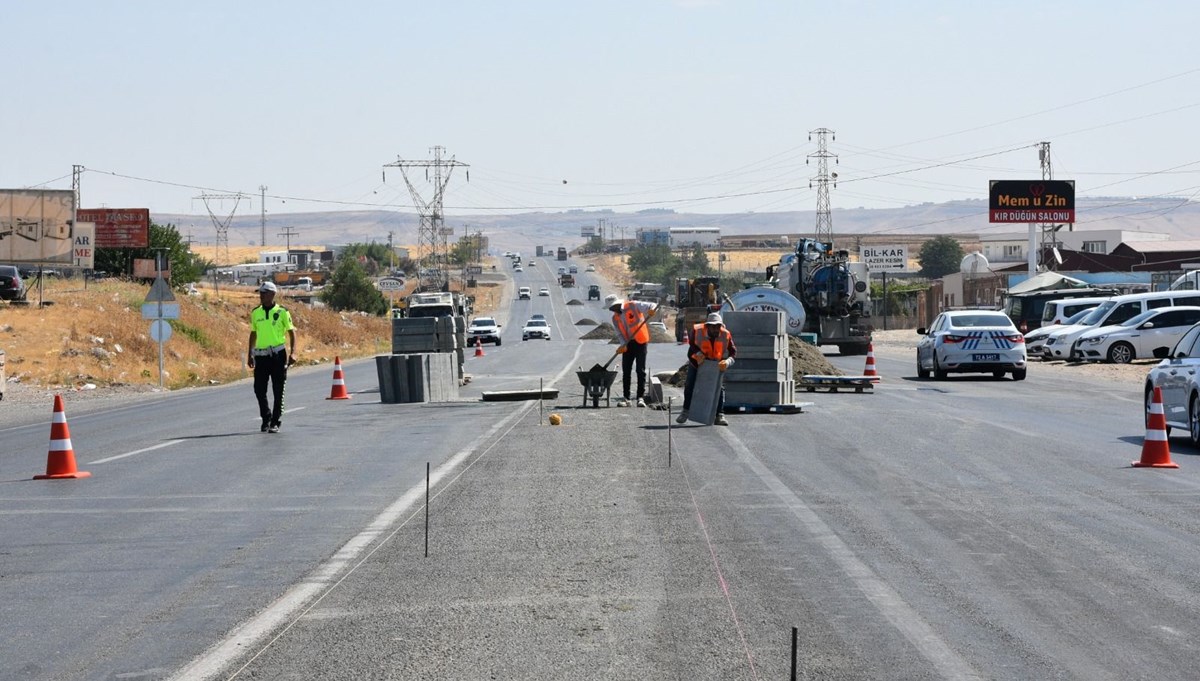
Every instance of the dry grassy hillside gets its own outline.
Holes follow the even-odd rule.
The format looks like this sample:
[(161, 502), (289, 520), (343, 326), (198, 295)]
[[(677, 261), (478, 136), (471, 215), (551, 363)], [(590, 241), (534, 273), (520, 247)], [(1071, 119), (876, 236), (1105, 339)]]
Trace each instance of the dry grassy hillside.
[[(99, 385), (158, 384), (158, 345), (149, 338), (150, 322), (142, 319), (140, 309), (149, 288), (145, 285), (116, 281), (91, 282), (85, 291), (80, 280), (48, 280), (43, 297), (54, 304), (41, 307), (0, 304), (0, 348), (7, 353), (7, 377), (48, 387), (77, 387), (89, 383)], [(204, 288), (198, 296), (178, 295), (182, 318), (172, 321), (173, 335), (164, 346), (165, 385), (172, 388), (223, 383), (248, 376), (245, 362), (249, 311), (257, 304), (258, 296), (250, 289), (222, 288), (219, 295)], [(285, 298), (279, 300), (291, 311), (298, 330), (298, 354), (300, 363), (315, 364), (332, 361), (335, 355), (349, 358), (390, 351), (390, 321), (357, 313), (340, 313), (322, 308), (310, 308)], [(37, 301), (36, 291), (31, 292), (30, 299)]]

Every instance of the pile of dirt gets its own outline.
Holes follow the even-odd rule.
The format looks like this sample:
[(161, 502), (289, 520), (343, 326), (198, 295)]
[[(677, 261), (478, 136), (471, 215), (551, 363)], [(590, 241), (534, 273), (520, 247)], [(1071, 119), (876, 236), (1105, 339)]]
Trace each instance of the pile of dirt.
[(572, 299), (566, 303), (566, 305), (570, 305), (577, 306), (583, 305), (585, 304), (581, 301), (577, 299)]
[(580, 326), (586, 325), (593, 326), (599, 323), (589, 318), (585, 318), (575, 322), (575, 325)]
[(805, 342), (794, 336), (788, 336), (789, 348), (789, 353), (793, 361), (794, 378), (798, 381), (805, 375), (843, 375), (842, 371), (830, 364), (818, 348)]
[(590, 331), (580, 337), (582, 340), (603, 339), (609, 340), (616, 338), (616, 332), (614, 328), (606, 324), (600, 324)]
[[(650, 328), (651, 343), (675, 343), (676, 341), (674, 335), (669, 332), (656, 328)], [(613, 344), (618, 344), (622, 341), (614, 334), (610, 343)]]
[[(793, 362), (794, 379), (798, 381), (805, 375), (845, 375), (842, 371), (830, 364), (818, 348), (802, 341), (795, 337), (788, 336), (789, 352)], [(684, 387), (688, 365), (686, 361), (677, 371), (663, 382), (673, 386)]]

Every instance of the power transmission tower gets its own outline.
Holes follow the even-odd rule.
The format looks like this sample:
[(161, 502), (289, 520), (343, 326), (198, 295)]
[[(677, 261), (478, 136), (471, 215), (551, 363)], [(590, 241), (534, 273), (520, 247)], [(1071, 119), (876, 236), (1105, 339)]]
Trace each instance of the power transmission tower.
[[(228, 229), (238, 205), (244, 197), (242, 193), (230, 194), (213, 194), (203, 193), (195, 198), (202, 199), (216, 230), (216, 251), (218, 255), (223, 245), (225, 250), (225, 264), (231, 264), (231, 259), (229, 254)], [(226, 218), (218, 218), (211, 208), (210, 201), (223, 201), (227, 199), (234, 200), (233, 208)]]
[(817, 198), (815, 240), (821, 243), (828, 244), (831, 248), (833, 244), (832, 218), (829, 194), (829, 186), (830, 182), (836, 188), (837, 173), (830, 173), (828, 167), (828, 159), (833, 158), (837, 164), (837, 156), (829, 152), (827, 137), (836, 142), (835, 131), (827, 128), (819, 128), (809, 132), (809, 141), (812, 141), (812, 136), (816, 133), (818, 150), (806, 158), (806, 165), (809, 159), (817, 158), (817, 175), (810, 180), (809, 187), (812, 188), (814, 180), (817, 187)]
[[(385, 164), (383, 168), (394, 167), (399, 168), (412, 197), (420, 219), (418, 231), (418, 280), (420, 290), (436, 290), (448, 285), (447, 265), (448, 261), (447, 237), (453, 233), (453, 228), (444, 228), (443, 200), (445, 189), (455, 167), (469, 167), (464, 163), (458, 162), (452, 156), (447, 160), (443, 159), (444, 146), (435, 146), (430, 150), (435, 158), (431, 161), (412, 161), (400, 159), (393, 163)], [(433, 196), (428, 202), (424, 200), (413, 183), (408, 170), (424, 167), (427, 181), (433, 184)], [(386, 184), (386, 169), (382, 178)], [(429, 169), (434, 171), (431, 179)]]
[(260, 247), (266, 249), (265, 212), (265, 192), (269, 187), (260, 184), (259, 188), (260, 192), (260, 205), (261, 215), (260, 222), (261, 232)]
[[(1057, 245), (1057, 233), (1061, 225), (1042, 223), (1040, 227), (1040, 246), (1038, 253), (1042, 260), (1040, 269), (1053, 270), (1057, 268), (1058, 259), (1052, 255), (1047, 259), (1046, 253), (1053, 253)], [(1043, 180), (1052, 180), (1052, 171), (1050, 151), (1050, 142), (1040, 142), (1039, 147), (1039, 160)]]

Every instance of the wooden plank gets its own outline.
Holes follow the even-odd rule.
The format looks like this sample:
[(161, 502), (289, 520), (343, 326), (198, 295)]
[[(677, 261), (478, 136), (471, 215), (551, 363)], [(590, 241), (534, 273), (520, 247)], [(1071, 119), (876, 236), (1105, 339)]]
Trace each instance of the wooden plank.
[(557, 399), (560, 392), (556, 389), (547, 389), (541, 390), (533, 389), (530, 390), (496, 391), (482, 392), (482, 401), (522, 401), (542, 399)]

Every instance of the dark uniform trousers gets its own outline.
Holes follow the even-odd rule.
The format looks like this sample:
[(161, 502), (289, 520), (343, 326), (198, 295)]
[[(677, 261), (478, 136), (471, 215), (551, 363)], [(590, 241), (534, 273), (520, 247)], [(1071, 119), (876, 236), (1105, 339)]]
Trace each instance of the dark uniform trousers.
[(645, 396), (646, 376), (646, 364), (649, 345), (635, 341), (630, 341), (626, 346), (626, 351), (622, 356), (622, 367), (623, 395), (625, 399), (630, 399), (631, 372), (636, 362), (637, 384), (636, 398), (641, 399)]
[[(282, 417), (285, 385), (287, 373), (287, 353), (285, 349), (266, 355), (254, 356), (255, 363), (254, 370), (254, 391), (259, 405), (261, 418), (269, 425), (280, 425)], [(267, 400), (267, 391), (268, 381), (270, 381), (274, 400), (273, 410)]]

